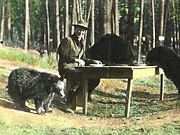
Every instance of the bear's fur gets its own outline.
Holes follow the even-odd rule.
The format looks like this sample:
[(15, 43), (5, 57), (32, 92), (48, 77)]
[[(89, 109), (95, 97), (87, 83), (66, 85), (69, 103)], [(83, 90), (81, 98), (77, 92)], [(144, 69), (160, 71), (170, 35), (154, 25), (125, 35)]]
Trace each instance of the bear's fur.
[(131, 65), (133, 64), (134, 56), (134, 51), (133, 53), (130, 45), (129, 45), (127, 41), (119, 36), (118, 36), (114, 34), (107, 34), (102, 37), (101, 37), (99, 41), (96, 42), (93, 46), (88, 49), (87, 49), (86, 53), (87, 57), (93, 59), (100, 60), (103, 64), (112, 66), (113, 65), (117, 65), (126, 64)]
[(149, 52), (147, 56), (146, 61), (148, 65), (156, 65), (160, 67), (164, 70), (164, 72), (168, 79), (169, 78), (174, 83), (178, 90), (179, 96), (180, 94), (180, 71), (179, 73), (180, 69), (180, 57), (171, 49), (167, 47), (160, 46), (155, 48), (154, 48)]
[(30, 110), (25, 104), (25, 102), (29, 99), (33, 99), (34, 101), (36, 110), (38, 114), (42, 114), (42, 113), (50, 111), (49, 107), (50, 107), (51, 102), (53, 99), (55, 93), (61, 96), (64, 96), (64, 82), (60, 80), (60, 78), (58, 76), (50, 74), (51, 73), (40, 72), (33, 69), (25, 68), (20, 68), (13, 70), (10, 74), (8, 78), (8, 84), (7, 89), (8, 87), (8, 93), (13, 100), (17, 108), (18, 108), (25, 111), (30, 111)]

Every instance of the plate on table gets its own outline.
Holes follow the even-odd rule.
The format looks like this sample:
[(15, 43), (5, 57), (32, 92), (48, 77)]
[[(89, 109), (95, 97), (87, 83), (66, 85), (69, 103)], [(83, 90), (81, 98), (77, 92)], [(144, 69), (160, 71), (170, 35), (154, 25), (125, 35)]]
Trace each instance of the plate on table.
[(105, 65), (103, 64), (89, 64), (89, 66), (94, 67), (103, 67)]

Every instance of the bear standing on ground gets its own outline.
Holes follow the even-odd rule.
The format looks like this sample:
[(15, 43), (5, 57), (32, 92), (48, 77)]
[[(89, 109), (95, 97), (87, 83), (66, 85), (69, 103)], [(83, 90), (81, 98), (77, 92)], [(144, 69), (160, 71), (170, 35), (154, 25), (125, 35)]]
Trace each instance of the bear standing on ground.
[(10, 74), (8, 78), (8, 84), (7, 89), (8, 87), (8, 93), (13, 100), (17, 108), (28, 112), (31, 110), (25, 105), (25, 102), (29, 99), (34, 99), (35, 107), (38, 114), (41, 114), (45, 112), (49, 112), (50, 110), (50, 105), (55, 93), (63, 97), (64, 95), (64, 82), (60, 80), (60, 78), (58, 76), (43, 72), (40, 72), (32, 69), (24, 68), (20, 68), (13, 70)]
[(178, 90), (179, 96), (180, 98), (180, 71), (179, 73), (180, 67), (180, 57), (171, 49), (167, 47), (161, 46), (154, 48), (148, 53), (146, 60), (147, 64), (152, 65), (156, 65), (160, 67), (164, 70), (164, 72), (167, 77), (168, 78), (174, 83)]

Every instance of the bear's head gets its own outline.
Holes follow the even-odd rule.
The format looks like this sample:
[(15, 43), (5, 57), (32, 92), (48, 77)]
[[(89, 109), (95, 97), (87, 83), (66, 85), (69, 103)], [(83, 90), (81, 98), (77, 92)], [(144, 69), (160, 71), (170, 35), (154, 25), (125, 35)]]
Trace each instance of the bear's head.
[(55, 93), (62, 97), (62, 99), (65, 95), (64, 90), (65, 92), (65, 85), (63, 81), (64, 80), (61, 80), (58, 76), (47, 73), (41, 73), (41, 80), (43, 83), (45, 87), (45, 91), (49, 94), (50, 93)]

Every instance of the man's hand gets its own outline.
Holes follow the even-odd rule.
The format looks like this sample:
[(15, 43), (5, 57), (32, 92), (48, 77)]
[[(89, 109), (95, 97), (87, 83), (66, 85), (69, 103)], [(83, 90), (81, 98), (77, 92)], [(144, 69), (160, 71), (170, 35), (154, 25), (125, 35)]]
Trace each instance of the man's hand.
[(102, 62), (98, 60), (93, 60), (93, 64), (97, 64), (102, 65)]
[(81, 59), (75, 59), (75, 61), (78, 65), (79, 66), (85, 66), (85, 62)]

